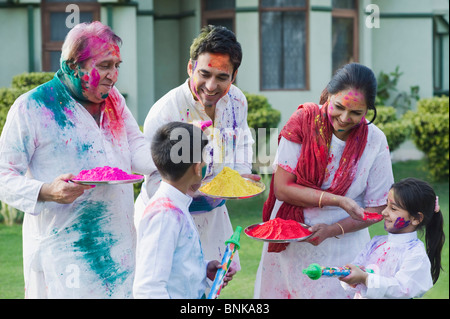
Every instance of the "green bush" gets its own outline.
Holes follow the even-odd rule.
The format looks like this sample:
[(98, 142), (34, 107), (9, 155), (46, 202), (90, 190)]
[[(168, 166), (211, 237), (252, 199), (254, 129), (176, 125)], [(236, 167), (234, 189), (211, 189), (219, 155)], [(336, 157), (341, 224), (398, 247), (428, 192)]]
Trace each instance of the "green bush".
[(54, 73), (48, 72), (33, 72), (29, 73), (24, 73), (14, 76), (11, 83), (11, 88), (17, 88), (27, 90), (31, 90), (37, 86), (52, 80)]
[(252, 94), (244, 91), (248, 104), (248, 114), (247, 119), (249, 128), (253, 131), (255, 142), (254, 154), (256, 161), (253, 166), (254, 172), (258, 171), (258, 167), (265, 166), (265, 164), (260, 162), (261, 158), (257, 155), (260, 148), (259, 142), (262, 141), (263, 136), (258, 136), (258, 128), (265, 128), (265, 142), (267, 147), (270, 141), (270, 128), (277, 128), (281, 118), (281, 112), (272, 108), (266, 97), (262, 95)]
[[(46, 72), (41, 73), (36, 72), (32, 73), (24, 73), (14, 76), (11, 84), (11, 88), (0, 88), (0, 135), (6, 120), (7, 114), (10, 108), (17, 98), (24, 93), (52, 79), (54, 74)], [(20, 211), (0, 201), (0, 223), (2, 222), (8, 225), (11, 225), (15, 222), (21, 222), (23, 218), (23, 212)]]
[(244, 93), (247, 99), (248, 105), (248, 116), (247, 118), (249, 127), (253, 128), (257, 131), (259, 127), (268, 129), (277, 127), (281, 118), (281, 114), (279, 110), (273, 109), (269, 103), (267, 98), (263, 95), (251, 94), (245, 91)]
[(416, 112), (410, 111), (406, 113), (404, 117), (410, 121), (412, 126), (412, 139), (418, 149), (425, 153), (429, 171), (434, 180), (439, 181), (449, 179), (449, 98), (445, 96), (423, 99), (419, 100)]
[[(411, 132), (411, 124), (409, 121), (402, 118), (398, 119), (396, 114), (396, 109), (392, 107), (388, 106), (376, 106), (377, 114), (374, 124), (383, 131), (386, 136), (388, 142), (389, 148), (391, 152), (399, 148), (399, 147), (409, 136)], [(373, 116), (373, 111), (369, 111), (367, 117), (370, 120)]]
[(40, 73), (36, 72), (31, 73), (24, 73), (14, 76), (12, 80), (11, 88), (0, 88), (0, 134), (5, 123), (7, 114), (11, 106), (18, 97), (24, 93), (34, 88), (39, 85), (49, 81), (53, 78), (53, 73), (45, 72)]

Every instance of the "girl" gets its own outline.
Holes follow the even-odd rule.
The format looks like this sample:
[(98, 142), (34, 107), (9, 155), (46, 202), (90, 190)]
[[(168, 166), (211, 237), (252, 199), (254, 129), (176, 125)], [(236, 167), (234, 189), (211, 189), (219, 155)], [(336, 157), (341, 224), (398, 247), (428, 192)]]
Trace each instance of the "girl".
[[(441, 252), (445, 239), (443, 228), (443, 217), (438, 202), (438, 198), (430, 185), (424, 181), (413, 178), (407, 178), (393, 185), (388, 196), (388, 204), (382, 213), (385, 218), (384, 227), (389, 234), (384, 236), (376, 236), (368, 244), (365, 250), (361, 252), (352, 265), (348, 265), (352, 270), (351, 274), (341, 279), (345, 289), (355, 290), (355, 297), (376, 298), (412, 298), (422, 296), (438, 280), (441, 268)], [(425, 233), (426, 251), (423, 242), (417, 238), (417, 231), (425, 227)], [(375, 271), (375, 274), (369, 274), (353, 265), (362, 265)]]

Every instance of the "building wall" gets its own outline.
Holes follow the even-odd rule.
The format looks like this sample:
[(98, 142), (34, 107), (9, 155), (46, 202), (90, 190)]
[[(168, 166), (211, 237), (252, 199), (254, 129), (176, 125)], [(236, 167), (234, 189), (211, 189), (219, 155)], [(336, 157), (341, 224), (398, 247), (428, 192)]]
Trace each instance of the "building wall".
[[(197, 36), (201, 27), (201, 0), (136, 0), (129, 3), (107, 0), (101, 0), (101, 21), (111, 25), (113, 29), (123, 40), (121, 51), (124, 62), (121, 67), (117, 88), (126, 95), (128, 105), (139, 124), (143, 124), (148, 111), (156, 100), (173, 88), (184, 82), (187, 77), (186, 69), (189, 57), (189, 48), (193, 38)], [(398, 66), (403, 74), (398, 85), (399, 91), (409, 91), (410, 86), (419, 84), (421, 97), (433, 96), (433, 53), (432, 36), (433, 14), (444, 14), (448, 28), (448, 0), (423, 1), (419, 0), (360, 0), (359, 39), (359, 62), (371, 67), (378, 76), (380, 71), (391, 72)], [(309, 86), (308, 90), (284, 91), (261, 91), (259, 82), (260, 74), (260, 56), (258, 0), (236, 0), (236, 35), (243, 48), (243, 60), (239, 70), (236, 84), (243, 90), (252, 93), (265, 95), (273, 107), (281, 111), (280, 128), (300, 103), (317, 102), (321, 92), (330, 79), (332, 66), (331, 47), (331, 0), (309, 0)], [(0, 87), (9, 86), (12, 77), (17, 74), (30, 71), (42, 71), (40, 0), (20, 0), (18, 7), (0, 6), (0, 42), (8, 44), (0, 46)], [(365, 26), (366, 6), (373, 3), (378, 5), (381, 11), (380, 29)], [(448, 89), (448, 33), (444, 39), (444, 88)], [(29, 22), (32, 24), (30, 37), (28, 31)], [(34, 47), (29, 49), (30, 42)]]
[(4, 8), (0, 10), (0, 39), (2, 44), (0, 47), (0, 87), (10, 87), (12, 76), (28, 71), (28, 39), (26, 29), (23, 27), (28, 25), (27, 10), (23, 8)]
[(393, 1), (379, 0), (373, 2), (379, 5), (381, 14), (380, 28), (372, 28), (372, 63), (373, 67), (377, 72), (382, 71), (386, 73), (393, 72), (398, 65), (403, 74), (400, 78), (398, 85), (398, 91), (409, 91), (410, 86), (418, 85), (420, 89), (419, 93), (421, 97), (429, 97), (433, 95), (433, 53), (432, 32), (433, 28), (432, 9), (427, 1), (413, 0), (404, 1), (406, 0)]

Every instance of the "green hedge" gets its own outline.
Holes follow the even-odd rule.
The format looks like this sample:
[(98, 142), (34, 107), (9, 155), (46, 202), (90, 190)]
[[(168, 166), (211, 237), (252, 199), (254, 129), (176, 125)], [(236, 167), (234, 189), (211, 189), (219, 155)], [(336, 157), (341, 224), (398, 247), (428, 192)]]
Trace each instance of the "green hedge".
[(439, 181), (449, 179), (449, 97), (443, 96), (424, 99), (419, 100), (416, 112), (410, 111), (403, 115), (405, 119), (410, 121), (412, 126), (412, 132), (411, 137), (417, 148), (424, 152), (426, 157), (429, 171), (434, 180)]
[[(398, 119), (396, 113), (396, 108), (389, 106), (376, 106), (377, 114), (374, 124), (383, 131), (386, 136), (388, 142), (389, 148), (391, 152), (399, 148), (399, 147), (409, 136), (411, 132), (411, 126), (410, 122), (406, 121), (402, 118)], [(373, 111), (368, 111), (367, 119), (372, 119), (373, 115)]]
[(273, 109), (269, 103), (267, 98), (263, 95), (251, 94), (245, 91), (244, 93), (247, 99), (248, 105), (248, 125), (257, 131), (259, 127), (268, 129), (277, 127), (281, 118), (281, 114), (279, 110)]
[(12, 80), (10, 88), (0, 88), (0, 134), (5, 123), (7, 114), (10, 108), (14, 102), (19, 96), (28, 91), (52, 79), (54, 74), (49, 72), (35, 72), (31, 73), (24, 73), (14, 76)]

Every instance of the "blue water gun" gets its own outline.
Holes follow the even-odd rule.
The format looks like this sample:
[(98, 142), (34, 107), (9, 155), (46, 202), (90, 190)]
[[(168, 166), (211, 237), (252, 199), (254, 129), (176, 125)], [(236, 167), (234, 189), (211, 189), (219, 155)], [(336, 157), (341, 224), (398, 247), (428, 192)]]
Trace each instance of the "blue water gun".
[(230, 266), (235, 253), (240, 247), (240, 235), (242, 230), (242, 226), (237, 226), (235, 231), (231, 237), (225, 243), (227, 246), (221, 262), (222, 267), (218, 269), (208, 297), (207, 299), (214, 299), (218, 297), (220, 293), (223, 286), (225, 276)]

